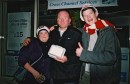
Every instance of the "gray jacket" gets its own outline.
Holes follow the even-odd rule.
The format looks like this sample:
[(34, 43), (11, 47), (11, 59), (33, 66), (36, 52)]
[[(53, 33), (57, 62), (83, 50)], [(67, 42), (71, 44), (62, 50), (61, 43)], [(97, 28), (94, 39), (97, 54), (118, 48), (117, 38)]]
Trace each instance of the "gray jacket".
[(84, 73), (85, 67), (85, 63), (89, 63), (90, 65), (90, 84), (119, 84), (120, 79), (121, 65), (121, 51), (119, 41), (116, 35), (116, 33), (113, 28), (109, 27), (106, 27), (99, 31), (99, 32), (96, 44), (95, 45), (93, 51), (88, 51), (88, 47), (90, 35), (82, 30), (81, 30), (83, 35), (82, 36), (83, 48), (84, 48), (81, 54), (80, 59), (82, 61), (84, 61), (84, 63), (82, 67), (82, 74)]

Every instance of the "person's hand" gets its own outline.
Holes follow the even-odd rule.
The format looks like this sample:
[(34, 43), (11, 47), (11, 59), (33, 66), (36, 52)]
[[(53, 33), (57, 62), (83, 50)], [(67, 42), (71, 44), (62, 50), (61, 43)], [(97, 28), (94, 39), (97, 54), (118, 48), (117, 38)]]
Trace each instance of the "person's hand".
[(57, 61), (62, 62), (60, 63), (65, 63), (67, 61), (67, 57), (66, 56), (58, 57), (58, 56), (54, 59)]
[(37, 82), (41, 83), (45, 81), (45, 76), (41, 74), (37, 71), (36, 70), (32, 72), (34, 73), (32, 73)]
[(51, 32), (52, 31), (54, 30), (54, 26), (52, 26), (49, 28)]
[(79, 48), (76, 49), (76, 54), (79, 58), (82, 52), (83, 48), (80, 43), (79, 41), (78, 44)]
[(53, 25), (55, 26), (51, 26), (50, 29), (49, 27), (50, 31), (52, 31), (56, 28), (54, 27), (58, 25)]
[(40, 74), (40, 77), (36, 79), (38, 81), (36, 82), (43, 83), (44, 82), (46, 78), (45, 77), (43, 74)]
[(34, 70), (32, 74), (36, 80), (40, 80), (38, 79), (42, 76), (41, 75), (38, 71), (35, 70), (35, 72)]
[(31, 39), (30, 38), (26, 38), (23, 42), (23, 46), (26, 46), (30, 43)]

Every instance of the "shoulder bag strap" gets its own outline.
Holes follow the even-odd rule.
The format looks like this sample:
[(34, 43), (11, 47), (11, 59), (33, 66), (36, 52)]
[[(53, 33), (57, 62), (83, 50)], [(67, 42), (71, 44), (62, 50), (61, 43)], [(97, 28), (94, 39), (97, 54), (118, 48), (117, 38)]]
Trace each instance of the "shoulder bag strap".
[(43, 54), (43, 52), (40, 57), (30, 65), (32, 66), (36, 63), (42, 58)]

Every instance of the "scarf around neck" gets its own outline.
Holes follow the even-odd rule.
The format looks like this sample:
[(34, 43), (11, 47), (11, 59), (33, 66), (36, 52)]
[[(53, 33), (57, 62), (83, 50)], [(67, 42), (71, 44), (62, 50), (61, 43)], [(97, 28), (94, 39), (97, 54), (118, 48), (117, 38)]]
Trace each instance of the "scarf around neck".
[(95, 23), (91, 25), (87, 24), (84, 25), (84, 31), (88, 32), (88, 34), (92, 35), (93, 34), (98, 30), (102, 29), (108, 26), (112, 26), (110, 27), (114, 28), (115, 32), (117, 30), (115, 29), (113, 24), (106, 20), (102, 20), (98, 19)]

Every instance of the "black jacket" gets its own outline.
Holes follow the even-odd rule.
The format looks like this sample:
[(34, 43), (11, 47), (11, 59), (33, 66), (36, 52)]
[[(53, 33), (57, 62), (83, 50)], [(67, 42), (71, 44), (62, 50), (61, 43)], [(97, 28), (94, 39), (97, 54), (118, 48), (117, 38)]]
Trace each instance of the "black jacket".
[(67, 80), (67, 79), (71, 80), (79, 78), (80, 74), (81, 66), (81, 60), (80, 62), (79, 57), (77, 57), (75, 52), (77, 47), (78, 47), (78, 42), (81, 42), (81, 32), (75, 28), (73, 28), (70, 26), (69, 26), (62, 36), (63, 37), (60, 37), (60, 33), (58, 29), (59, 28), (55, 28), (50, 34), (50, 38), (52, 43), (56, 45), (59, 45), (65, 48), (66, 49), (65, 56), (67, 56), (68, 61), (64, 63), (61, 63), (57, 61), (53, 60), (52, 59), (51, 68), (51, 76), (55, 79), (60, 79)]

